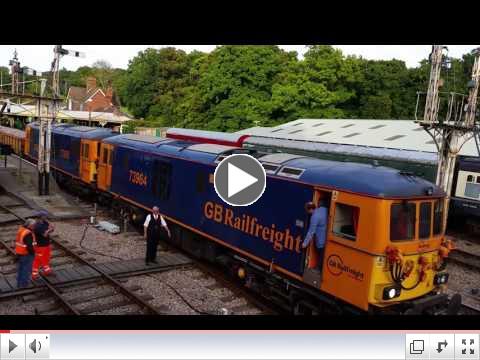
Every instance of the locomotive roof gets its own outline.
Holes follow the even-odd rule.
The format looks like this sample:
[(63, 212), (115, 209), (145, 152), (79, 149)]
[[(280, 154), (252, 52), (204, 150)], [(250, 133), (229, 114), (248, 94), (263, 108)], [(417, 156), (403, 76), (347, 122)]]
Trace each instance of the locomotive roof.
[[(356, 163), (331, 161), (282, 153), (283, 154), (256, 154), (259, 161), (263, 163), (268, 174), (286, 178), (292, 178), (306, 183), (378, 197), (391, 198), (404, 198), (425, 196), (430, 187), (433, 191), (432, 196), (444, 196), (443, 190), (426, 180), (391, 168)], [(194, 142), (160, 138), (154, 143), (142, 141), (142, 136), (133, 138), (128, 135), (119, 135), (103, 140), (107, 143), (125, 146), (131, 148), (145, 151), (160, 155), (172, 155), (186, 159), (204, 162), (212, 164), (219, 161), (219, 157), (236, 153), (248, 153), (247, 149), (211, 144), (199, 144)]]
[(23, 130), (19, 130), (19, 129), (1, 126), (0, 127), (0, 134), (4, 134), (18, 138), (24, 139), (25, 137), (25, 133)]
[(474, 172), (480, 172), (480, 158), (478, 157), (459, 157), (459, 164), (458, 166), (459, 170), (469, 171)]
[[(107, 137), (112, 136), (116, 134), (111, 129), (90, 127), (84, 126), (79, 126), (71, 124), (52, 124), (52, 132), (56, 134), (63, 134), (78, 138), (85, 139), (103, 139)], [(30, 127), (38, 129), (39, 125), (37, 122), (29, 125)]]
[(290, 160), (283, 166), (299, 169), (304, 169), (300, 180), (310, 183), (346, 190), (357, 193), (361, 193), (378, 197), (390, 198), (399, 197), (416, 197), (425, 196), (428, 189), (431, 188), (433, 192), (431, 196), (444, 196), (444, 192), (438, 187), (425, 179), (391, 168), (366, 164), (347, 162), (340, 162), (305, 157)]

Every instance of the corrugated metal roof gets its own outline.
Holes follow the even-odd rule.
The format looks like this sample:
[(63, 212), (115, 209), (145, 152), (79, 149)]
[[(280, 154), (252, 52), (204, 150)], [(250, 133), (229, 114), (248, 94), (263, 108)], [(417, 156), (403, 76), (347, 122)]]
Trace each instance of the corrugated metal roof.
[[(299, 119), (294, 121), (274, 127), (255, 127), (237, 132), (236, 134), (248, 135), (280, 140), (289, 140), (307, 142), (337, 144), (406, 150), (437, 153), (437, 149), (428, 133), (412, 120), (388, 120), (322, 119)], [(477, 148), (473, 139), (466, 143), (460, 151), (460, 155), (473, 156), (478, 156)]]
[(274, 139), (265, 137), (251, 136), (245, 142), (246, 145), (251, 145), (282, 148), (294, 152), (300, 150), (310, 152), (349, 155), (370, 158), (379, 158), (387, 160), (397, 160), (436, 165), (437, 161), (437, 154), (429, 152), (423, 152), (419, 151), (372, 147), (357, 145), (334, 144), (317, 142)]

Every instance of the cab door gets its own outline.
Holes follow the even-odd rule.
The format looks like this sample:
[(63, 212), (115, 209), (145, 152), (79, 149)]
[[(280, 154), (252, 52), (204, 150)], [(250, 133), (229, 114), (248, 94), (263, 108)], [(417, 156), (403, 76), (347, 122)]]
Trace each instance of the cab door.
[(97, 184), (99, 189), (106, 191), (110, 190), (111, 182), (112, 171), (113, 155), (113, 145), (101, 143), (100, 148), (100, 152), (98, 170), (98, 180)]
[(85, 140), (81, 140), (80, 151), (80, 178), (84, 181), (88, 183), (92, 182), (91, 181), (91, 164), (90, 153), (92, 145), (90, 141)]
[[(322, 261), (320, 254), (316, 247), (315, 243), (315, 239), (313, 239), (307, 248), (303, 250), (304, 252), (304, 266), (303, 281), (317, 288), (320, 288), (321, 284), (323, 265), (325, 261), (325, 257), (323, 257), (323, 262), (321, 265), (320, 261)], [(324, 199), (331, 204), (332, 192), (330, 191), (320, 189), (316, 189), (312, 201), (317, 207), (320, 200)], [(309, 225), (305, 228), (304, 239), (307, 233), (310, 223), (310, 219), (309, 217), (305, 223)], [(327, 224), (327, 230), (330, 225), (330, 208), (329, 211), (329, 220)], [(325, 249), (327, 245), (328, 240), (326, 238)]]

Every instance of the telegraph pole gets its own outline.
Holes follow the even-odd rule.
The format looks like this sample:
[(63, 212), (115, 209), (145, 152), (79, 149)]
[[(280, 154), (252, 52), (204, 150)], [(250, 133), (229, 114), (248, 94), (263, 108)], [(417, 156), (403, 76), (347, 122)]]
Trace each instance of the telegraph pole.
[[(54, 47), (54, 59), (51, 65), (52, 79), (52, 100), (48, 109), (46, 118), (41, 116), (41, 113), (39, 112), (40, 129), (39, 154), (38, 168), (39, 178), (39, 194), (49, 195), (50, 166), (51, 144), (51, 133), (52, 125), (56, 120), (57, 109), (60, 98), (60, 60), (62, 56), (67, 55), (78, 57), (85, 57), (85, 54), (81, 52), (64, 49), (61, 44)], [(40, 148), (42, 148), (42, 152), (40, 155)], [(39, 106), (39, 111), (41, 110), (40, 104)], [(40, 156), (42, 160), (40, 162)]]
[(10, 59), (9, 65), (11, 66), (11, 93), (14, 95), (18, 93), (18, 81), (19, 83), (18, 77), (20, 70), (20, 63), (17, 56), (17, 52), (15, 49), (14, 54), (14, 55), (11, 61)]
[(446, 47), (435, 45), (432, 48), (432, 52), (430, 56), (431, 68), (429, 82), (424, 113), (424, 122), (432, 123), (432, 122), (436, 121), (438, 113), (439, 97), (439, 90), (441, 83), (441, 71), (443, 56), (443, 51)]
[[(456, 159), (461, 149), (466, 142), (475, 137), (480, 133), (480, 129), (478, 125), (475, 121), (477, 100), (480, 77), (480, 49), (476, 49), (471, 53), (475, 55), (475, 61), (472, 70), (472, 79), (469, 83), (469, 92), (468, 101), (465, 108), (463, 104), (464, 95), (451, 93), (449, 97), (448, 112), (445, 118), (439, 118), (439, 88), (441, 84), (440, 74), (441, 68), (446, 66), (448, 59), (442, 52), (446, 47), (434, 45), (430, 56), (431, 64), (431, 70), (428, 90), (426, 96), (425, 108), (423, 120), (417, 120), (416, 122), (423, 127), (432, 138), (438, 150), (438, 163), (436, 184), (444, 190), (446, 194), (446, 200), (444, 214), (444, 226), (448, 217), (448, 209), (452, 188)], [(462, 98), (460, 109), (460, 115), (452, 114), (452, 109), (455, 108), (455, 95), (460, 95)]]

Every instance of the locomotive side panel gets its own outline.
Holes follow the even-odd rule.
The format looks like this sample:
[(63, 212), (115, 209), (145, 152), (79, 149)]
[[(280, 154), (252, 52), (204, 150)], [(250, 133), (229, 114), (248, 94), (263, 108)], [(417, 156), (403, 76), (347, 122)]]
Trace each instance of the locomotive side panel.
[(58, 169), (71, 175), (75, 177), (79, 177), (79, 171), (80, 163), (79, 159), (80, 147), (80, 139), (71, 136), (67, 134), (52, 133), (52, 146), (54, 147), (54, 151), (52, 151), (52, 164)]
[(301, 245), (307, 220), (304, 205), (313, 198), (313, 187), (291, 182), (268, 176), (265, 193), (256, 203), (247, 207), (232, 207), (223, 203), (214, 190), (213, 181), (214, 165), (161, 156), (133, 150), (122, 146), (116, 146), (112, 174), (112, 192), (128, 199), (143, 207), (150, 208), (157, 204), (163, 214), (185, 227), (212, 238), (228, 247), (240, 250), (242, 254), (255, 258), (267, 266), (278, 267), (300, 279), (302, 272), (302, 252)]

